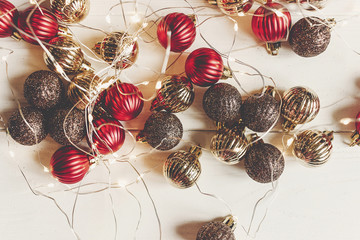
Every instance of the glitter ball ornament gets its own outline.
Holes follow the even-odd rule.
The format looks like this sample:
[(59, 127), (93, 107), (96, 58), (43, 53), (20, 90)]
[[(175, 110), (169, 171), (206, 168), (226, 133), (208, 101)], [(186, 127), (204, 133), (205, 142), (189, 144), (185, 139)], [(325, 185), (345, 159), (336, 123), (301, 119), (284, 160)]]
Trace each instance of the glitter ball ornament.
[(333, 136), (333, 131), (306, 130), (296, 134), (294, 143), (294, 147), (293, 152), (295, 156), (301, 160), (308, 166), (319, 166), (327, 162), (331, 154), (333, 148), (332, 144)]
[(49, 57), (45, 51), (44, 54), (44, 59), (47, 66), (50, 70), (58, 72), (60, 75), (63, 71), (67, 74), (72, 74), (83, 71), (91, 71), (93, 70), (88, 62), (84, 59), (84, 55), (79, 45), (70, 37), (61, 36), (52, 39), (49, 43), (54, 46), (48, 47), (48, 49), (52, 56), (54, 57), (55, 61), (52, 60), (50, 56)]
[(284, 158), (280, 150), (274, 146), (263, 142), (262, 139), (258, 140), (258, 136), (254, 133), (251, 137), (251, 145), (248, 149), (244, 161), (247, 174), (254, 180), (260, 183), (268, 183), (277, 180), (283, 172), (285, 163)]
[(198, 160), (201, 155), (201, 148), (196, 146), (192, 146), (188, 152), (184, 151), (178, 151), (173, 153), (169, 155), (163, 166), (163, 174), (171, 184), (179, 188), (188, 188), (194, 185), (200, 175), (201, 171), (201, 166), (199, 160)]
[(235, 236), (233, 232), (235, 230), (237, 222), (237, 218), (233, 216), (229, 215), (222, 221), (224, 222), (219, 222), (215, 221), (204, 224), (199, 230), (197, 235), (196, 240), (236, 240)]
[(162, 19), (159, 23), (157, 29), (157, 33), (158, 39), (161, 45), (165, 48), (167, 48), (168, 42), (168, 32), (170, 31), (171, 34), (170, 39), (170, 50), (174, 52), (181, 52), (189, 48), (195, 40), (196, 32), (195, 23), (194, 25), (195, 18), (186, 15), (182, 13), (171, 13), (162, 18)]
[(244, 16), (246, 12), (250, 11), (249, 10), (252, 6), (254, 1), (252, 0), (208, 0), (209, 3), (213, 5), (217, 5), (221, 11), (227, 15), (234, 16)]
[(153, 114), (146, 120), (143, 131), (142, 129), (137, 136), (137, 141), (147, 142), (149, 144), (154, 148), (164, 151), (169, 150), (175, 147), (179, 143), (182, 138), (183, 134), (183, 128), (182, 124), (178, 118), (174, 114), (165, 112), (158, 112)]
[(242, 101), (241, 99), (241, 95), (237, 89), (233, 86), (229, 84), (225, 83), (221, 83), (214, 85), (208, 89), (205, 93), (203, 97), (203, 108), (206, 114), (213, 120), (219, 122), (232, 122), (236, 121), (240, 119), (240, 109)]
[(93, 162), (92, 161), (92, 157), (82, 151), (71, 145), (69, 146), (64, 146), (57, 150), (52, 156), (50, 162), (50, 171), (55, 178), (60, 182), (66, 184), (73, 184), (78, 182), (82, 180), (88, 171), (90, 166)]
[(226, 124), (218, 122), (217, 125), (217, 132), (212, 138), (210, 144), (210, 149), (213, 155), (219, 160), (224, 163), (231, 165), (239, 163), (242, 159), (245, 154), (247, 149), (248, 143), (247, 139), (244, 134), (244, 125), (240, 122), (233, 125)]
[(135, 118), (139, 115), (143, 108), (144, 102), (141, 98), (143, 97), (142, 94), (138, 88), (132, 84), (128, 83), (120, 83), (116, 82), (110, 89), (108, 89), (107, 93), (104, 99), (104, 107), (107, 112), (116, 119), (122, 121), (126, 121), (131, 120)]
[(58, 109), (54, 109), (49, 115), (48, 119), (47, 128), (51, 137), (57, 142), (62, 145), (75, 144), (81, 141), (85, 137), (86, 133), (86, 129), (85, 118), (84, 114), (79, 110), (75, 108), (71, 109), (72, 108), (60, 108)]
[(6, 0), (0, 0), (0, 38), (4, 38), (13, 35), (14, 31), (15, 31), (14, 26), (16, 23), (17, 19), (19, 15), (18, 11), (12, 3)]
[(319, 18), (315, 17), (307, 17), (301, 19), (295, 23), (290, 32), (288, 41), (293, 51), (297, 54), (303, 57), (312, 57), (316, 56), (320, 54), (326, 50), (330, 42), (331, 36), (331, 28), (335, 22), (334, 20), (323, 20)]
[(302, 87), (293, 87), (284, 93), (282, 100), (282, 104), (281, 113), (285, 120), (282, 126), (284, 131), (290, 131), (294, 129), (298, 124), (303, 124), (312, 121), (317, 115), (320, 109), (320, 101), (316, 93), (309, 89)]
[(11, 137), (17, 142), (23, 145), (34, 145), (41, 142), (46, 137), (47, 133), (45, 123), (45, 119), (43, 113), (39, 110), (33, 107), (22, 107), (21, 110), (17, 110), (13, 112), (9, 119), (8, 126), (8, 130)]
[(47, 110), (56, 106), (63, 100), (64, 96), (64, 88), (63, 84), (61, 80), (57, 74), (53, 72), (44, 70), (33, 72), (33, 73), (26, 78), (24, 85), (24, 96), (28, 103), (38, 108), (43, 110)]
[(137, 58), (138, 52), (139, 51), (138, 44), (135, 38), (123, 32), (113, 32), (106, 36), (105, 36), (103, 40), (95, 44), (94, 51), (101, 56), (101, 58), (110, 64), (114, 64), (116, 69), (125, 69), (133, 65)]
[(325, 7), (328, 0), (287, 0), (287, 2), (292, 3), (297, 3), (299, 2), (304, 9), (308, 10), (312, 10), (321, 9)]
[(266, 42), (266, 47), (269, 53), (276, 56), (281, 45), (280, 41), (287, 37), (289, 31), (291, 26), (291, 16), (288, 10), (282, 5), (268, 0), (266, 4), (258, 8), (255, 12), (252, 18), (252, 28), (253, 32), (259, 40)]
[[(58, 23), (56, 17), (48, 10), (44, 8), (39, 9), (37, 7), (34, 11), (34, 7), (29, 7), (20, 13), (17, 23), (18, 28), (20, 29), (19, 33), (24, 40), (32, 44), (38, 44), (36, 37), (40, 40), (47, 42), (54, 38), (58, 32)], [(26, 22), (29, 17), (29, 23)]]
[(185, 69), (186, 75), (191, 79), (192, 83), (198, 86), (205, 87), (212, 85), (219, 81), (221, 78), (225, 79), (231, 77), (231, 73), (228, 69), (224, 68), (222, 59), (220, 55), (214, 50), (209, 48), (199, 48), (192, 52), (187, 58), (185, 64)]
[(247, 127), (253, 131), (258, 132), (267, 132), (270, 128), (274, 126), (279, 117), (280, 113), (280, 105), (278, 101), (274, 98), (275, 94), (274, 88), (270, 86), (266, 86), (264, 93), (261, 96), (258, 94), (251, 96), (244, 101), (241, 108), (241, 115), (243, 122)]
[(70, 23), (77, 23), (81, 21), (88, 15), (90, 6), (90, 0), (51, 0), (50, 3), (50, 7), (52, 11), (55, 15), (61, 22)]
[(195, 94), (191, 81), (187, 78), (183, 76), (175, 75), (171, 75), (173, 76), (168, 76), (163, 79), (161, 87), (158, 91), (156, 96), (151, 105), (151, 111), (159, 111), (164, 110), (169, 112), (176, 113), (187, 110), (190, 107), (194, 100)]

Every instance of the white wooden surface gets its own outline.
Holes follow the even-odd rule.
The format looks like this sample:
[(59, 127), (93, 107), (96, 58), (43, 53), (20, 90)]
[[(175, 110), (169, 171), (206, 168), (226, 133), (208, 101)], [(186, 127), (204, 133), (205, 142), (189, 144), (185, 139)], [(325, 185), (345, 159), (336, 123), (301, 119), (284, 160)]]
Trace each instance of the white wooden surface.
[[(348, 147), (349, 138), (354, 128), (353, 123), (346, 125), (339, 123), (342, 118), (354, 118), (359, 110), (360, 69), (359, 64), (360, 56), (352, 51), (360, 51), (359, 43), (360, 33), (360, 0), (330, 0), (327, 6), (321, 13), (303, 12), (308, 15), (335, 17), (339, 22), (333, 33), (331, 42), (326, 52), (315, 58), (302, 58), (293, 53), (285, 42), (277, 57), (269, 56), (251, 32), (251, 17), (236, 18), (239, 28), (232, 56), (257, 68), (265, 75), (274, 79), (280, 92), (297, 85), (307, 86), (319, 94), (322, 108), (316, 119), (303, 127), (324, 130), (335, 130), (334, 150), (331, 158), (327, 164), (318, 168), (306, 168), (293, 157), (290, 149), (285, 152), (286, 166), (275, 193), (259, 205), (251, 232), (252, 237), (267, 208), (267, 215), (256, 237), (260, 240), (285, 240), (360, 239), (358, 227), (360, 220), (360, 196), (359, 189), (360, 147)], [(18, 168), (22, 169), (32, 187), (55, 198), (59, 204), (70, 217), (76, 194), (68, 191), (43, 170), (42, 164), (47, 165), (52, 154), (59, 146), (49, 137), (37, 147), (24, 147), (7, 138), (4, 132), (0, 134), (0, 238), (5, 240), (20, 239), (54, 240), (75, 239), (65, 218), (52, 201), (32, 193)], [(141, 204), (141, 219), (138, 231), (136, 228), (140, 212), (138, 201), (122, 188), (79, 196), (75, 210), (74, 227), (82, 240), (115, 239), (115, 225), (109, 193), (111, 193), (117, 224), (117, 239), (134, 239), (151, 240), (160, 238), (157, 222), (150, 200), (143, 185), (139, 182), (128, 187)], [(130, 160), (141, 173), (151, 169), (144, 177), (157, 209), (161, 222), (162, 240), (194, 239), (200, 226), (206, 222), (226, 216), (229, 212), (220, 200), (200, 194), (196, 187), (182, 190), (170, 186), (162, 175), (162, 164), (170, 152), (156, 152)], [(198, 183), (202, 191), (213, 194), (227, 202), (240, 221), (235, 233), (237, 239), (246, 239), (246, 234), (242, 227), (248, 228), (255, 203), (272, 187), (251, 180), (247, 175), (242, 164), (230, 167), (219, 162), (206, 150), (201, 157), (202, 173)], [(24, 79), (34, 71), (47, 68), (42, 61), (42, 48), (10, 39), (0, 39), (0, 46), (13, 49), (14, 53), (9, 58), (9, 81), (21, 103), (25, 103), (22, 93)], [(187, 141), (208, 148), (210, 139), (214, 133), (214, 125), (206, 116), (201, 107), (202, 95), (206, 89), (196, 87), (196, 101), (190, 109), (177, 115), (184, 125), (184, 141), (175, 149), (187, 149), (190, 145)], [(135, 66), (125, 71), (126, 76), (136, 83), (147, 80), (156, 80), (154, 74), (143, 67), (159, 72), (165, 51), (157, 42), (145, 43), (140, 41), (140, 54)], [(111, 164), (111, 180), (105, 166), (99, 166), (92, 170), (83, 183), (102, 182), (106, 184), (81, 188), (81, 191), (93, 191), (105, 186), (108, 181), (123, 184), (134, 182), (137, 176), (127, 163)], [(105, 17), (109, 8), (118, 2), (113, 0), (91, 0), (91, 10), (89, 15), (82, 23), (105, 31), (124, 30), (120, 14), (120, 8), (115, 9), (111, 24), (106, 22)], [(229, 50), (234, 32), (232, 22), (225, 17), (213, 19), (199, 27), (202, 33), (219, 51), (225, 52)], [(5, 63), (0, 63), (0, 113), (6, 120), (16, 107), (6, 76)], [(174, 11), (192, 13), (186, 2), (179, 0), (167, 1), (153, 0), (150, 4), (154, 10), (167, 7), (178, 7), (158, 12), (161, 16)], [(246, 67), (231, 65), (240, 72), (239, 78), (244, 88), (251, 93), (258, 91), (262, 86), (259, 78), (246, 76), (240, 73), (254, 73)], [(90, 47), (103, 36), (101, 32), (74, 27), (74, 31), (82, 42)], [(146, 102), (144, 110), (138, 118), (125, 124), (135, 134), (143, 125), (148, 116), (150, 103)], [(282, 134), (278, 125), (271, 133), (264, 139), (282, 149)], [(183, 55), (169, 73), (182, 73), (187, 53)], [(287, 5), (292, 12), (293, 22), (302, 17), (296, 5)], [(138, 143), (134, 153), (150, 152), (150, 146)], [(189, 51), (206, 45), (197, 32), (197, 39)], [(151, 96), (154, 86), (140, 87), (145, 96)], [(201, 19), (205, 19), (204, 14), (220, 14), (215, 8), (202, 11)], [(190, 1), (193, 6), (208, 6), (206, 1)], [(94, 64), (98, 71), (106, 65)], [(18, 7), (24, 0), (13, 0)], [(172, 53), (171, 61), (178, 55)], [(7, 53), (1, 49), (1, 56)]]

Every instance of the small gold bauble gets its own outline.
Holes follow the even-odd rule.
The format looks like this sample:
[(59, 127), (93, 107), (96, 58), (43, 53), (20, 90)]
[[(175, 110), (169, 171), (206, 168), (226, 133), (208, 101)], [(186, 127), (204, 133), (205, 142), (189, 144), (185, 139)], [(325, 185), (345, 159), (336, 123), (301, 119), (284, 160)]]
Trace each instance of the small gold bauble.
[(247, 11), (252, 7), (254, 1), (252, 0), (208, 0), (209, 3), (215, 5), (217, 5), (221, 11), (227, 15), (234, 16), (244, 16)]
[(90, 6), (90, 0), (51, 0), (50, 3), (50, 7), (52, 11), (59, 20), (66, 23), (77, 23), (81, 21), (88, 15)]

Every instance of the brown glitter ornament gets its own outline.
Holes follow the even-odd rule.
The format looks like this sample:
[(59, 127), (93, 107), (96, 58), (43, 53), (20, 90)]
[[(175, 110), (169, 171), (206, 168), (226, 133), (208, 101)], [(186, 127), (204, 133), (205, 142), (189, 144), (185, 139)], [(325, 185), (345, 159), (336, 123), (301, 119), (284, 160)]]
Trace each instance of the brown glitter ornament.
[(196, 146), (192, 146), (188, 151), (178, 151), (173, 153), (169, 155), (163, 166), (163, 174), (171, 184), (179, 188), (188, 188), (194, 185), (200, 175), (201, 171), (201, 166), (199, 160), (198, 160), (201, 155), (201, 148)]
[(90, 0), (50, 0), (50, 8), (57, 18), (59, 20), (66, 23), (77, 23), (81, 21), (88, 15), (90, 7)]
[(235, 236), (233, 232), (234, 231), (236, 227), (237, 221), (236, 217), (229, 215), (222, 221), (224, 222), (215, 222), (215, 221), (204, 224), (199, 230), (197, 235), (196, 240), (235, 240)]
[(262, 139), (258, 140), (258, 136), (255, 134), (250, 135), (250, 142), (252, 142), (245, 156), (245, 166), (247, 174), (254, 180), (260, 183), (268, 183), (277, 180), (283, 172), (285, 163), (284, 158), (280, 150), (276, 147), (268, 143), (264, 143)]
[(315, 17), (307, 17), (301, 19), (295, 23), (290, 32), (288, 41), (293, 51), (297, 54), (303, 57), (313, 57), (318, 55), (324, 52), (327, 48), (330, 42), (331, 36), (331, 28), (336, 24), (334, 19), (325, 20)]

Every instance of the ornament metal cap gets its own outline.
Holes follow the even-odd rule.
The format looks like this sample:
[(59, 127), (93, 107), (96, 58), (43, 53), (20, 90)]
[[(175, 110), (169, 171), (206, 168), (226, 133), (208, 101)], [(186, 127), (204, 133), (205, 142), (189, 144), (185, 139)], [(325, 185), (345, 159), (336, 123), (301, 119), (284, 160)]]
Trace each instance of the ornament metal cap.
[(69, 28), (65, 26), (61, 25), (58, 26), (58, 31), (57, 35), (59, 36), (72, 37), (73, 35)]
[(266, 48), (269, 54), (272, 54), (270, 55), (274, 56), (278, 55), (279, 51), (279, 50), (281, 47), (281, 42), (277, 42), (273, 43), (269, 42), (266, 42)]
[(226, 66), (224, 66), (223, 72), (221, 78), (223, 80), (230, 78), (232, 78), (232, 71)]
[(275, 98), (275, 92), (276, 94), (275, 89), (273, 86), (272, 86), (265, 86), (264, 93), (269, 95)]
[(223, 223), (230, 227), (231, 231), (234, 232), (236, 228), (238, 220), (237, 217), (236, 217), (232, 215), (228, 215), (223, 221)]
[(264, 144), (264, 143), (263, 139), (260, 139), (258, 135), (255, 133), (251, 133), (253, 134), (249, 134), (248, 137), (249, 146), (254, 146), (256, 144)]
[(18, 33), (20, 32), (14, 31), (13, 32), (11, 36), (11, 38), (12, 38), (17, 41), (23, 40), (22, 39), (22, 38), (20, 34)]
[(190, 146), (189, 152), (196, 157), (197, 160), (201, 155), (202, 153), (202, 150), (200, 146), (192, 146), (191, 148)]
[(93, 49), (95, 53), (100, 55), (100, 53), (101, 41), (98, 42), (94, 45)]
[(212, 5), (217, 5), (217, 1), (215, 0), (208, 0), (208, 3)]
[(146, 137), (143, 130), (141, 130), (136, 137), (136, 141), (138, 142), (147, 143)]
[(356, 146), (354, 145), (359, 145), (360, 147), (360, 135), (356, 130), (352, 133), (351, 137), (351, 141), (349, 145), (351, 147)]

